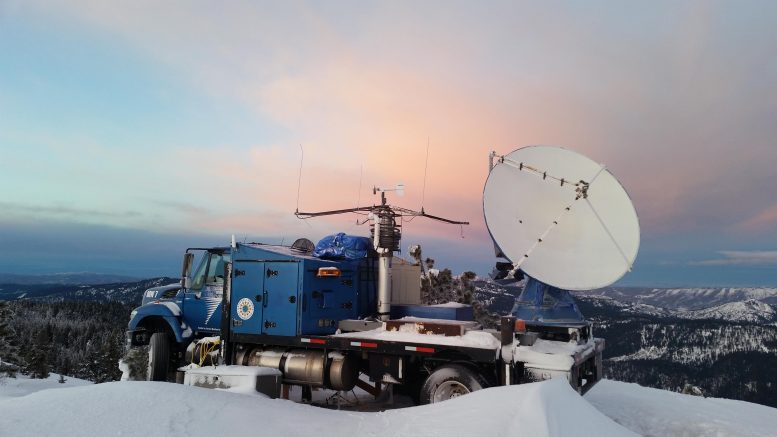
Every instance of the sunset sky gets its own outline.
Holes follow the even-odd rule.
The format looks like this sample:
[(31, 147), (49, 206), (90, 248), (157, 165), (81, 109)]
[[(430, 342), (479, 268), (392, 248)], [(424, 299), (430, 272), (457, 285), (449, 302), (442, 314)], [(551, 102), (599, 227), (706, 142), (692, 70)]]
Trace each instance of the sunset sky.
[[(604, 163), (630, 193), (640, 218), (642, 243), (635, 267), (620, 283), (652, 286), (777, 284), (777, 1), (559, 2), (259, 2), (0, 1), (0, 273), (89, 271), (145, 277), (177, 274), (185, 247), (228, 243), (232, 233), (241, 241), (290, 242), (299, 237), (314, 239), (339, 231), (366, 235), (353, 216), (300, 221), (293, 210), (337, 209), (373, 203), (372, 187), (405, 183), (407, 195), (391, 199), (395, 204), (473, 223), (463, 228), (418, 219), (404, 226), (403, 250), (415, 242), (442, 267), (488, 274), (495, 259), (482, 214), (482, 194), (491, 149), (503, 155), (525, 144), (562, 145)], [(428, 140), (429, 154), (425, 193), (423, 187)], [(296, 193), (303, 149), (301, 185)]]

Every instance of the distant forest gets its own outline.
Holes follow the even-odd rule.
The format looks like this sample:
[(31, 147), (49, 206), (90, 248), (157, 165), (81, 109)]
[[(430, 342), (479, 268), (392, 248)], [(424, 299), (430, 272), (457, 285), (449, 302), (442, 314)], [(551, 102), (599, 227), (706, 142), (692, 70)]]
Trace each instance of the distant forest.
[(0, 303), (0, 358), (4, 363), (0, 369), (9, 376), (19, 372), (34, 378), (45, 378), (52, 372), (92, 381), (97, 383), (118, 380), (122, 376), (117, 364), (123, 355), (124, 333), (132, 306), (117, 302), (74, 301), (54, 302), (18, 300)]

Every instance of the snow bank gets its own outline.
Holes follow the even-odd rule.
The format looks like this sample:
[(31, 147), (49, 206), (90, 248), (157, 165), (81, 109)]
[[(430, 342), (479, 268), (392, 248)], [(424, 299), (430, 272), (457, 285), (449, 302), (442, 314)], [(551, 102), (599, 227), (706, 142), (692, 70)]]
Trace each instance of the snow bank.
[(572, 389), (566, 381), (553, 380), (540, 383), (489, 389), (438, 404), (374, 413), (363, 413), (329, 410), (276, 399), (270, 399), (167, 383), (143, 382), (119, 382), (77, 387), (66, 390), (46, 390), (13, 399), (0, 399), (0, 429), (5, 435), (18, 437), (48, 435), (109, 436), (125, 435), (194, 437), (199, 436), (255, 434), (293, 436), (396, 436), (416, 435), (433, 436), (616, 436), (635, 435), (598, 412)]
[(724, 399), (698, 397), (645, 387), (635, 384), (606, 380), (602, 380), (586, 394), (585, 399), (602, 412), (617, 422), (634, 431), (647, 436), (777, 436), (777, 409), (747, 402)]
[(696, 397), (602, 379), (583, 399), (565, 381), (558, 379), (533, 384), (487, 389), (438, 404), (374, 413), (336, 411), (286, 401), (167, 383), (147, 382), (119, 382), (96, 385), (70, 377), (65, 384), (59, 384), (57, 374), (46, 380), (5, 379), (0, 386), (0, 435), (18, 437), (48, 435), (108, 436), (129, 435), (186, 437), (253, 434), (293, 436), (398, 436), (412, 435), (441, 436), (622, 436), (640, 434), (650, 436), (689, 436), (704, 435), (727, 436), (777, 436), (777, 409), (740, 401)]
[(45, 379), (31, 379), (24, 375), (18, 374), (16, 378), (6, 377), (0, 379), (0, 401), (6, 398), (14, 398), (28, 395), (28, 394), (43, 390), (68, 388), (86, 385), (93, 385), (94, 383), (88, 381), (66, 376), (64, 384), (58, 382), (61, 375), (51, 373), (49, 377)]

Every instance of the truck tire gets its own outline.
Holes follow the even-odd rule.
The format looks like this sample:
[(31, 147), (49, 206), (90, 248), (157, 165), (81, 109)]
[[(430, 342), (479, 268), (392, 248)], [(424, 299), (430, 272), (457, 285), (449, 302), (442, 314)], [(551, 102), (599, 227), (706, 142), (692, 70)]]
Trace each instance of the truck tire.
[(166, 381), (170, 362), (170, 338), (163, 332), (154, 332), (149, 340), (147, 381)]
[(478, 390), (489, 387), (489, 385), (484, 377), (478, 373), (464, 366), (456, 364), (448, 364), (440, 367), (430, 374), (422, 386), (420, 394), (420, 404), (427, 404), (439, 402), (457, 397)]

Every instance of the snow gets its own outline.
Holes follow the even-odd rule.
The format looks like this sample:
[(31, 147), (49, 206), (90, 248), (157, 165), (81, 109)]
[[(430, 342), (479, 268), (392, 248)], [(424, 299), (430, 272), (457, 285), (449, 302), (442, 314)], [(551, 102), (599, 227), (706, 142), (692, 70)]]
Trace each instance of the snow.
[[(750, 299), (763, 300), (777, 296), (777, 288), (683, 288), (679, 289), (653, 289), (644, 293), (631, 296), (627, 295), (621, 295), (628, 300), (655, 305), (673, 310), (686, 311), (702, 309), (717, 305)], [(606, 289), (603, 293), (607, 293)]]
[(464, 304), (456, 302), (447, 302), (447, 303), (431, 305), (428, 305), (432, 307), (447, 308), (461, 308), (469, 306), (469, 305)]
[(61, 390), (45, 390), (12, 400), (0, 400), (0, 427), (5, 435), (20, 437), (57, 434), (62, 435), (99, 436), (140, 435), (148, 437), (185, 436), (241, 435), (253, 430), (263, 435), (304, 436), (400, 436), (404, 435), (445, 436), (458, 435), (513, 436), (628, 436), (635, 435), (599, 412), (573, 391), (566, 381), (556, 380), (542, 383), (496, 388), (477, 392), (439, 404), (373, 413), (336, 411), (291, 402), (174, 384), (154, 382), (115, 382)]
[(593, 342), (581, 345), (539, 339), (531, 346), (517, 346), (512, 360), (524, 362), (533, 367), (539, 367), (550, 370), (568, 371), (574, 365), (574, 355), (596, 347)]
[(60, 375), (51, 373), (49, 377), (45, 379), (32, 379), (18, 373), (16, 378), (8, 377), (0, 378), (0, 402), (4, 401), (8, 398), (16, 398), (25, 396), (31, 393), (43, 390), (68, 388), (86, 385), (93, 385), (92, 382), (66, 376), (64, 383), (58, 383)]
[(427, 323), (441, 325), (462, 325), (466, 327), (473, 326), (479, 326), (478, 322), (470, 321), (466, 321), (447, 319), (440, 319), (422, 318), (411, 316), (407, 316), (400, 318), (391, 320), (398, 320), (408, 322), (414, 322), (418, 324), (422, 324)]
[(628, 436), (636, 435), (657, 436), (735, 435), (777, 436), (777, 409), (740, 401), (696, 397), (603, 379), (584, 397), (579, 396), (563, 378), (523, 385), (487, 389), (438, 404), (370, 413), (331, 410), (283, 400), (160, 382), (122, 382), (95, 384), (71, 378), (64, 384), (58, 384), (56, 374), (46, 380), (31, 380), (23, 377), (3, 379), (0, 385), (0, 434), (18, 437), (49, 435), (107, 436), (140, 435), (148, 437), (181, 436), (242, 435), (253, 430), (263, 435), (304, 436), (392, 436), (411, 435), (438, 436)]
[(467, 331), (463, 336), (447, 336), (436, 334), (422, 334), (417, 332), (415, 325), (410, 324), (400, 326), (398, 331), (388, 331), (383, 327), (378, 329), (367, 331), (336, 334), (335, 337), (341, 337), (365, 340), (377, 340), (412, 343), (431, 344), (488, 349), (496, 351), (501, 348), (501, 342), (491, 332), (479, 330), (475, 330)]
[(703, 435), (726, 436), (777, 436), (777, 409), (747, 402), (712, 398), (704, 398), (644, 387), (634, 384), (606, 380), (602, 380), (586, 394), (585, 399), (600, 411), (627, 428), (646, 436), (696, 436)]
[(254, 377), (254, 383), (256, 376), (269, 375), (279, 375), (280, 371), (279, 370), (266, 367), (233, 365), (229, 366), (224, 365), (220, 366), (207, 366), (201, 367), (193, 365), (189, 368), (194, 370), (194, 373), (202, 375), (207, 375), (222, 376), (220, 375), (242, 376), (246, 375)]
[(754, 299), (732, 302), (704, 309), (678, 312), (675, 315), (682, 318), (691, 319), (716, 319), (737, 322), (768, 322), (774, 320), (777, 312), (771, 305)]
[(216, 390), (226, 390), (231, 392), (240, 393), (257, 396), (268, 397), (264, 394), (260, 393), (256, 391), (257, 377), (264, 376), (280, 377), (282, 375), (279, 370), (266, 367), (233, 365), (231, 366), (210, 366), (200, 367), (193, 364), (188, 367), (185, 377), (184, 384), (188, 385), (223, 386), (227, 388), (219, 388)]

